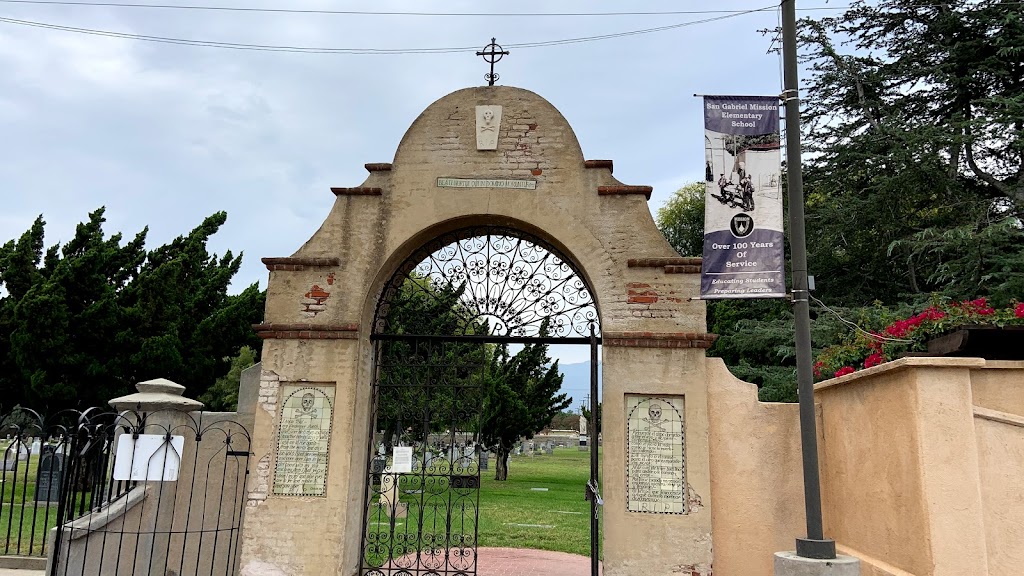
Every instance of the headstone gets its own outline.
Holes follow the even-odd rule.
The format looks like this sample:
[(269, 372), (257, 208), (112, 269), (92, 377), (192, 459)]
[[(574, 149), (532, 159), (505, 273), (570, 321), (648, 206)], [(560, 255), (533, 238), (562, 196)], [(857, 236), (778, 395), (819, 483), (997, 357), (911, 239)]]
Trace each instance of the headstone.
[(30, 448), (31, 455), (40, 455), (42, 446), (41, 441), (36, 437), (31, 444), (31, 450)]
[(29, 449), (21, 442), (16, 440), (13, 444), (9, 445), (4, 451), (3, 463), (4, 471), (10, 471), (14, 470), (18, 462), (23, 462), (28, 460), (29, 456)]
[(480, 455), (479, 462), (479, 470), (484, 471), (489, 470), (489, 453), (486, 451), (482, 451)]
[(51, 446), (46, 446), (51, 449), (45, 451), (41, 458), (36, 481), (35, 502), (55, 502), (59, 501), (64, 471), (64, 455), (56, 453)]
[(550, 441), (546, 446), (545, 450), (545, 454), (550, 455), (554, 454), (553, 453), (553, 445)]

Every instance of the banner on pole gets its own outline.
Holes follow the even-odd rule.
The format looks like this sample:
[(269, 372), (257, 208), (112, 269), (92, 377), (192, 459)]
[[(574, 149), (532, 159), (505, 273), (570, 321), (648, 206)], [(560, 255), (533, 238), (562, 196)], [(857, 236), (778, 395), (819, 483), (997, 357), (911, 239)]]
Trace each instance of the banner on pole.
[(701, 298), (709, 299), (785, 297), (783, 210), (780, 172), (779, 97), (737, 96), (704, 96), (705, 137), (705, 227), (701, 284)]

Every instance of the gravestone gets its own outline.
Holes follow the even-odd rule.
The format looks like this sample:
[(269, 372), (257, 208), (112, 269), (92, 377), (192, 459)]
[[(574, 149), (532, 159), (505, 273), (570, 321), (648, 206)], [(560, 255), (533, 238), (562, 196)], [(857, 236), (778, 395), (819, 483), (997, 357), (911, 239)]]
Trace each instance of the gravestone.
[(489, 469), (489, 453), (486, 451), (482, 451), (479, 458), (479, 470), (484, 471)]
[(59, 501), (64, 471), (65, 458), (63, 454), (56, 453), (52, 446), (48, 445), (42, 448), (43, 454), (41, 458), (36, 481), (35, 502), (55, 502)]
[(553, 446), (551, 442), (550, 442), (546, 444), (545, 450), (545, 454), (550, 455), (554, 454), (553, 453)]
[(32, 442), (30, 451), (31, 455), (40, 455), (42, 446), (41, 442), (38, 438), (34, 438)]
[(4, 451), (3, 468), (4, 471), (12, 471), (18, 466), (18, 462), (24, 462), (28, 460), (29, 454), (28, 448), (21, 442), (15, 440), (15, 443), (8, 446)]

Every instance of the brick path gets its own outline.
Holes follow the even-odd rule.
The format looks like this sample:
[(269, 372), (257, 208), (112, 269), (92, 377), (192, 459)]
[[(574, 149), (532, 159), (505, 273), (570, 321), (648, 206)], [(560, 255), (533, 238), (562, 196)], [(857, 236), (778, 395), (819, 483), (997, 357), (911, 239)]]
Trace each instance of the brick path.
[[(531, 549), (486, 547), (480, 547), (477, 551), (477, 576), (590, 576), (590, 557), (566, 553)], [(390, 572), (386, 567), (383, 574), (401, 574), (400, 568), (392, 567)], [(411, 562), (396, 561), (397, 566), (414, 564), (415, 560), (410, 556)]]
[(528, 549), (500, 548), (489, 548), (483, 547), (478, 549), (478, 576), (590, 576), (590, 558), (583, 556), (559, 552)]

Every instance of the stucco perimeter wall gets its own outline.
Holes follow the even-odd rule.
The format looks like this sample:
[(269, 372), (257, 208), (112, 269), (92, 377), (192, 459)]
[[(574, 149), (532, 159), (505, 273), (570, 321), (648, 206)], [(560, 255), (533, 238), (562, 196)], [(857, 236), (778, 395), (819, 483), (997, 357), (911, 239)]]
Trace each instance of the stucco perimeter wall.
[(773, 553), (793, 549), (795, 537), (805, 531), (798, 406), (793, 404), (759, 402), (755, 385), (735, 379), (720, 358), (707, 358), (708, 410), (710, 422), (711, 514), (714, 537), (714, 574), (729, 576), (771, 576), (773, 572)]
[(1024, 361), (986, 361), (984, 369), (974, 370), (971, 375), (972, 394), (974, 405), (979, 407), (1008, 413), (1024, 417)]
[[(835, 539), (840, 552), (860, 558), (863, 576), (1018, 576), (1024, 563), (1024, 417), (1014, 413), (1024, 381), (1024, 362), (1002, 362), (971, 358), (905, 358), (816, 385), (816, 396), (825, 536)], [(719, 359), (708, 358), (707, 367), (714, 568), (718, 576), (771, 576), (773, 552), (793, 549), (793, 538), (805, 534), (797, 405), (758, 403), (753, 385), (735, 379)]]
[[(989, 410), (982, 408), (975, 408), (975, 421), (979, 458), (979, 470), (990, 576), (1008, 576), (1021, 574), (1024, 569), (1024, 490), (1022, 484), (1024, 477), (1024, 417)], [(1024, 378), (1024, 374), (1018, 372), (1018, 378)]]
[(862, 559), (863, 574), (933, 576), (1019, 574), (1024, 555), (1024, 500), (1019, 489), (1024, 467), (1024, 418), (979, 406), (979, 402), (1011, 408), (1015, 405), (1012, 391), (1019, 390), (1024, 367), (974, 358), (906, 358), (816, 385), (816, 397), (820, 405), (821, 423), (819, 437), (822, 466), (823, 508), (826, 534), (836, 540), (841, 550)]

